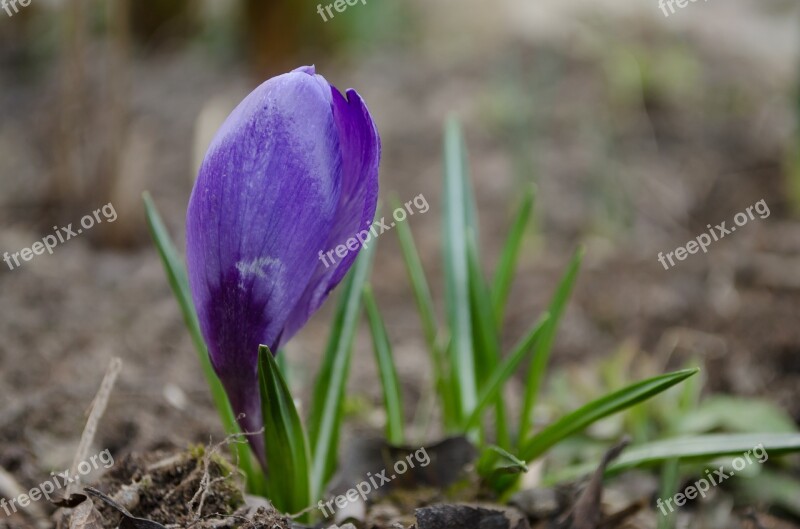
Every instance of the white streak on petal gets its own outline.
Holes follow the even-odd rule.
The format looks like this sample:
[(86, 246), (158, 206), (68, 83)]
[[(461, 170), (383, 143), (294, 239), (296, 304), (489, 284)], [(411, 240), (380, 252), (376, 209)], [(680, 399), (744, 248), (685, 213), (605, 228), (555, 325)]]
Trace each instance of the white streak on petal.
[(248, 262), (242, 261), (236, 262), (236, 268), (239, 273), (239, 280), (238, 287), (243, 290), (245, 289), (245, 280), (255, 276), (256, 278), (263, 279), (281, 274), (283, 268), (281, 262), (277, 259), (266, 257), (260, 257)]

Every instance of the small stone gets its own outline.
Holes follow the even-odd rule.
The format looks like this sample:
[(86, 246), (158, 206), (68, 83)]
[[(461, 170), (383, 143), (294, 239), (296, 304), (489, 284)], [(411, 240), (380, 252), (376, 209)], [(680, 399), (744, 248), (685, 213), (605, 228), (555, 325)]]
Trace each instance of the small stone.
[(517, 493), (512, 497), (509, 503), (519, 509), (529, 517), (535, 520), (541, 520), (549, 518), (560, 513), (562, 509), (558, 494), (555, 489), (545, 488), (535, 488), (523, 490)]

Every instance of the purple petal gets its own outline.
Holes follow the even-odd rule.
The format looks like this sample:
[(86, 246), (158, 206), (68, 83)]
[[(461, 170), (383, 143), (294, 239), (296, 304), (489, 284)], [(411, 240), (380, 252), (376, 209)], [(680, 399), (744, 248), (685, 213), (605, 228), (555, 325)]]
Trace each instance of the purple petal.
[(312, 65), (308, 66), (302, 66), (297, 68), (292, 72), (301, 72), (310, 75), (316, 75), (315, 65)]
[[(331, 87), (333, 102), (333, 113), (340, 140), (342, 163), (342, 191), (336, 209), (335, 220), (322, 252), (326, 253), (354, 238), (363, 230), (370, 230), (376, 210), (378, 193), (378, 173), (381, 150), (380, 140), (377, 129), (365, 104), (357, 92), (351, 89), (347, 91), (348, 100), (344, 98), (335, 87)], [(352, 265), (361, 246), (354, 251), (349, 251), (344, 258), (339, 258), (335, 253), (320, 257), (313, 277), (302, 297), (292, 312), (281, 339), (282, 343), (288, 341), (320, 307), (332, 289), (338, 285)], [(330, 255), (336, 260), (331, 264)]]
[[(191, 290), (213, 365), (226, 389), (235, 412), (248, 414), (240, 424), (245, 431), (258, 431), (262, 425), (257, 378), (257, 348), (264, 343), (275, 351), (292, 309), (304, 296), (318, 266), (317, 253), (326, 246), (339, 209), (343, 166), (339, 141), (340, 125), (331, 111), (332, 93), (324, 78), (300, 70), (268, 80), (246, 97), (227, 119), (211, 143), (192, 194), (187, 214), (187, 260)], [(262, 440), (253, 438), (253, 446), (264, 462)]]

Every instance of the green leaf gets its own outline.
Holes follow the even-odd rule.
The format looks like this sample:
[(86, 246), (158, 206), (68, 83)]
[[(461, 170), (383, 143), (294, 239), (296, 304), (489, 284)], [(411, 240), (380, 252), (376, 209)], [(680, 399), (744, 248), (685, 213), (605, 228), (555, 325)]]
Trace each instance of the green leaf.
[(523, 460), (531, 462), (560, 441), (584, 429), (591, 424), (610, 415), (617, 413), (664, 391), (698, 372), (698, 369), (686, 369), (641, 381), (596, 400), (574, 411), (551, 424), (522, 444), (520, 452)]
[(528, 471), (528, 467), (525, 462), (521, 460), (506, 450), (496, 445), (488, 445), (486, 449), (479, 465), (483, 464), (484, 468), (479, 468), (479, 473), (486, 479), (491, 480), (499, 476), (506, 476), (509, 474), (521, 474)]
[[(501, 359), (498, 329), (495, 326), (494, 317), (491, 307), (491, 299), (479, 259), (476, 239), (474, 231), (469, 227), (467, 237), (467, 253), (470, 295), (470, 310), (472, 318), (473, 340), (475, 347), (476, 372), (479, 391), (484, 391)], [(505, 406), (502, 396), (502, 385), (494, 396), (495, 420), (495, 442), (502, 447), (510, 447), (511, 442), (507, 424)], [(481, 424), (479, 423), (469, 425), (470, 429)]]
[(488, 379), (490, 374), (501, 360), (498, 330), (495, 326), (491, 306), (491, 299), (479, 259), (476, 238), (472, 229), (468, 229), (466, 236), (466, 253), (469, 288), (469, 306), (473, 335), (476, 375), (478, 388), (482, 389)]
[[(678, 458), (683, 463), (694, 461), (707, 461), (716, 457), (741, 455), (756, 448), (763, 448), (769, 457), (800, 451), (800, 433), (759, 433), (757, 434), (716, 434), (701, 436), (667, 439), (630, 447), (607, 470), (607, 476), (635, 467), (658, 465), (669, 459)], [(751, 456), (753, 461), (757, 460), (755, 456)]]
[(511, 287), (524, 235), (532, 210), (534, 199), (534, 194), (532, 186), (527, 186), (511, 229), (504, 245), (501, 256), (493, 279), (492, 290), (492, 300), (495, 322), (498, 328), (502, 327), (507, 300)]
[[(225, 433), (231, 435), (241, 433), (233, 411), (228, 400), (227, 395), (211, 364), (189, 288), (188, 277), (182, 260), (178, 255), (165, 226), (149, 193), (145, 192), (143, 196), (146, 216), (151, 235), (155, 243), (172, 290), (177, 300), (197, 353), (201, 367), (210, 389), (213, 401), (221, 420)], [(258, 492), (263, 484), (263, 477), (258, 464), (254, 459), (247, 443), (230, 443), (236, 459), (247, 477), (248, 489), (252, 492)]]
[[(764, 452), (770, 457), (800, 452), (800, 433), (777, 433), (769, 434), (759, 433), (757, 434), (715, 434), (699, 436), (672, 438), (631, 446), (612, 464), (606, 470), (606, 476), (610, 477), (633, 468), (647, 468), (659, 466), (672, 459), (679, 459), (681, 464), (694, 464), (707, 463), (722, 456), (740, 456), (757, 448), (760, 454)], [(568, 480), (572, 480), (592, 472), (597, 466), (596, 462), (574, 466), (550, 474), (542, 481), (546, 485), (550, 485)], [(752, 463), (760, 459), (757, 454), (750, 455)]]
[(507, 463), (503, 468), (514, 468), (516, 472), (523, 473), (528, 471), (527, 464), (509, 452), (495, 445), (489, 445), (488, 449), (498, 454)]
[[(438, 350), (437, 343), (437, 332), (438, 324), (430, 290), (420, 258), (415, 245), (411, 229), (408, 222), (398, 222), (396, 226), (396, 231), (405, 263), (409, 279), (411, 283), (427, 344), (432, 353)], [(392, 202), (393, 210), (402, 207), (397, 199), (393, 197)]]
[(461, 151), (461, 182), (463, 189), (465, 220), (465, 228), (475, 236), (476, 247), (480, 247), (479, 240), (479, 230), (477, 209), (469, 173), (467, 150), (460, 130), (460, 126), (457, 120), (453, 120), (457, 129), (455, 133), (458, 137), (458, 144)]
[(259, 349), (259, 360), (258, 365), (264, 427), (265, 447), (269, 470), (266, 486), (267, 496), (279, 511), (290, 514), (300, 512), (311, 504), (311, 494), (309, 464), (309, 451), (306, 436), (291, 394), (276, 362), (268, 347), (261, 345)]
[[(396, 224), (396, 230), (409, 279), (411, 283), (423, 330), (431, 357), (436, 388), (442, 403), (442, 411), (446, 427), (451, 427), (457, 424), (457, 413), (454, 402), (447, 361), (445, 354), (446, 348), (438, 344), (437, 335), (438, 324), (430, 290), (414, 241), (409, 223), (402, 222)], [(396, 209), (402, 206), (397, 199), (392, 199), (392, 207)]]
[(450, 362), (453, 373), (453, 381), (458, 397), (458, 416), (462, 419), (470, 414), (476, 405), (477, 388), (469, 302), (469, 285), (467, 261), (466, 232), (471, 221), (468, 219), (469, 199), (465, 192), (468, 179), (467, 174), (465, 151), (458, 121), (451, 118), (447, 123), (445, 130), (444, 153), (444, 195), (443, 199), (444, 221), (444, 238), (443, 242), (446, 304), (447, 319), (450, 333)]
[(335, 471), (340, 429), (343, 413), (343, 405), (346, 382), (352, 354), (352, 346), (361, 307), (361, 299), (363, 288), (368, 276), (372, 256), (376, 245), (372, 244), (367, 248), (362, 249), (341, 290), (339, 301), (330, 336), (324, 356), (321, 369), (316, 381), (309, 421), (309, 437), (313, 455), (312, 472), (312, 499), (317, 500), (324, 489), (325, 485)]
[(749, 505), (764, 504), (780, 507), (791, 513), (796, 517), (800, 519), (800, 484), (795, 478), (767, 470), (763, 468), (761, 473), (737, 483)]
[(291, 369), (288, 360), (287, 356), (284, 351), (279, 349), (275, 356), (278, 367), (282, 375), (291, 391)]
[(476, 408), (464, 424), (464, 431), (468, 430), (479, 422), (484, 409), (499, 396), (504, 383), (514, 374), (517, 368), (527, 355), (536, 350), (535, 346), (541, 338), (549, 322), (549, 316), (546, 312), (529, 332), (517, 345), (512, 352), (492, 373), (485, 387), (481, 392)]
[[(659, 498), (671, 498), (678, 490), (680, 476), (679, 469), (679, 459), (669, 459), (664, 462), (661, 469), (660, 490)], [(662, 516), (658, 517), (658, 529), (674, 529), (676, 516), (674, 512), (669, 512)]]
[(372, 335), (374, 351), (381, 381), (387, 418), (386, 437), (394, 445), (404, 444), (402, 399), (399, 380), (394, 362), (389, 338), (370, 287), (366, 286), (363, 293), (363, 299)]
[(796, 432), (797, 430), (793, 420), (781, 409), (769, 401), (727, 396), (713, 396), (700, 403), (696, 409), (688, 410), (676, 420), (676, 432), (682, 434), (698, 434), (723, 429), (734, 432), (749, 433), (763, 432), (782, 433)]
[(552, 347), (560, 320), (576, 279), (585, 250), (580, 246), (576, 251), (565, 273), (560, 282), (552, 299), (548, 310), (551, 317), (542, 339), (538, 341), (527, 375), (522, 409), (519, 424), (519, 444), (522, 445), (530, 427), (531, 417), (535, 406), (535, 402), (539, 392), (549, 360)]

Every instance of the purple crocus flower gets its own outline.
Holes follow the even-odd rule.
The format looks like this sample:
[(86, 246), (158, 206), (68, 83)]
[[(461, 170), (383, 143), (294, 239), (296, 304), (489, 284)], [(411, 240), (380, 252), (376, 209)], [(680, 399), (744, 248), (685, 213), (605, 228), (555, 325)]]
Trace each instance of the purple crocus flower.
[[(262, 427), (257, 371), (258, 346), (265, 343), (274, 353), (305, 324), (354, 263), (356, 250), (332, 265), (319, 260), (320, 252), (328, 252), (371, 225), (377, 207), (380, 137), (366, 105), (354, 90), (348, 90), (345, 97), (310, 66), (267, 80), (247, 96), (228, 117), (209, 146), (190, 199), (187, 214), (187, 264), (191, 290), (213, 366), (224, 386), (232, 406), (244, 431), (253, 433)], [(250, 436), (251, 444), (263, 465), (264, 453), (261, 437)]]

